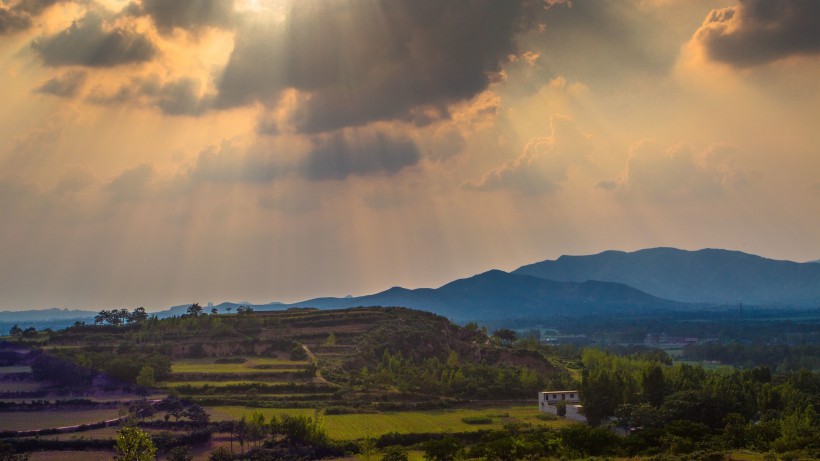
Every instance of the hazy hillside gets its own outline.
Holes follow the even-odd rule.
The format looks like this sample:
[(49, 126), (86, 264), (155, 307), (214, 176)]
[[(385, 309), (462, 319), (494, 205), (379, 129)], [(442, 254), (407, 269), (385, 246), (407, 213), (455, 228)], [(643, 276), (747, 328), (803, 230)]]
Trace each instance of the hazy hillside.
[(540, 277), (552, 280), (581, 282), (587, 280), (599, 280), (623, 283), (658, 297), (686, 302), (709, 303), (735, 303), (742, 302), (746, 304), (820, 306), (820, 265), (768, 259), (740, 252), (715, 249), (688, 251), (669, 248), (654, 248), (629, 253), (618, 251), (607, 251), (599, 254), (586, 256), (566, 256), (521, 267), (512, 273)]
[(623, 284), (591, 281), (578, 282), (558, 282), (525, 275), (516, 275), (497, 270), (493, 270), (475, 276), (454, 281), (435, 289), (426, 288), (413, 290), (397, 287), (372, 295), (348, 298), (319, 298), (294, 304), (294, 306), (316, 307), (325, 309), (375, 305), (404, 307), (429, 310), (456, 320), (474, 320), (538, 316), (562, 311), (583, 309), (588, 312), (616, 307), (624, 309), (636, 309), (684, 307), (680, 304), (657, 298)]

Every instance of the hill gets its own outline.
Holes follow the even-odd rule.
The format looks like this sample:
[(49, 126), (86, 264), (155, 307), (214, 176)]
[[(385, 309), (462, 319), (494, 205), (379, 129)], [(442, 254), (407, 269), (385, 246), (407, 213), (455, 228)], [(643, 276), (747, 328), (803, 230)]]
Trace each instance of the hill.
[(573, 312), (590, 313), (618, 308), (632, 311), (686, 307), (682, 304), (655, 297), (623, 284), (588, 280), (579, 282), (555, 281), (527, 275), (511, 274), (496, 269), (470, 277), (454, 281), (437, 288), (408, 289), (395, 287), (373, 295), (344, 298), (319, 298), (293, 304), (294, 307), (314, 307), (322, 309), (334, 309), (359, 306), (398, 306), (431, 311), (458, 321), (503, 319), (546, 316), (554, 313)]
[(659, 297), (688, 303), (734, 304), (739, 302), (757, 305), (789, 305), (816, 307), (820, 305), (820, 264), (774, 260), (740, 252), (716, 249), (689, 251), (670, 248), (652, 248), (633, 252), (609, 251), (587, 256), (562, 256), (556, 260), (549, 260), (521, 267), (511, 273), (567, 282), (579, 282), (587, 280), (600, 280), (625, 284)]
[[(340, 310), (290, 309), (283, 311), (246, 313), (230, 315), (207, 315), (151, 319), (125, 325), (80, 325), (30, 338), (20, 338), (19, 345), (46, 346), (50, 357), (55, 355), (76, 365), (59, 365), (53, 360), (42, 370), (32, 366), (44, 379), (63, 388), (90, 387), (95, 374), (102, 372), (124, 383), (135, 383), (144, 366), (149, 366), (159, 386), (206, 405), (258, 405), (263, 394), (266, 406), (314, 407), (318, 404), (339, 405), (337, 391), (344, 396), (344, 405), (367, 406), (377, 401), (390, 402), (405, 399), (416, 402), (432, 402), (452, 398), (494, 399), (503, 396), (514, 398), (530, 397), (547, 383), (569, 384), (569, 371), (536, 351), (514, 349), (493, 340), (474, 324), (461, 327), (436, 314), (401, 308), (360, 308)], [(458, 372), (458, 380), (450, 375)]]

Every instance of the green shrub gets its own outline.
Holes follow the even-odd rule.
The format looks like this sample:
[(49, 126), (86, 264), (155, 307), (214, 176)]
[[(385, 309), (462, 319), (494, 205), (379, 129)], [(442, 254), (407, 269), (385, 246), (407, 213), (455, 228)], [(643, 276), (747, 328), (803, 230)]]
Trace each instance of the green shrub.
[(492, 418), (485, 416), (470, 416), (461, 418), (463, 423), (474, 425), (479, 425), (492, 424), (493, 422)]
[(242, 357), (221, 357), (223, 358), (218, 358), (213, 362), (216, 364), (241, 364), (247, 362), (247, 359), (246, 359)]

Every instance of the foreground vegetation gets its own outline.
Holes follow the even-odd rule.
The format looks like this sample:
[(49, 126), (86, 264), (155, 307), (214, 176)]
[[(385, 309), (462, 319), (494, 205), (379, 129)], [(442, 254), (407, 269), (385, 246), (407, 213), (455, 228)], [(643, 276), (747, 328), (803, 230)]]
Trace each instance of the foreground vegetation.
[[(663, 351), (640, 348), (604, 350), (545, 345), (502, 328), (491, 334), (476, 324), (457, 326), (439, 316), (407, 309), (363, 308), (335, 311), (302, 309), (257, 314), (246, 309), (234, 315), (209, 315), (192, 308), (186, 316), (162, 320), (110, 310), (96, 325), (78, 324), (63, 331), (18, 333), (0, 352), (3, 382), (0, 429), (9, 450), (94, 450), (114, 454), (116, 434), (123, 434), (121, 426), (140, 429), (163, 457), (186, 459), (181, 452), (189, 447), (202, 459), (314, 459), (354, 455), (364, 459), (401, 459), (409, 453), (422, 453), (428, 460), (579, 458), (592, 456), (720, 459), (720, 453), (745, 450), (785, 459), (820, 457), (820, 374), (765, 366), (711, 370), (675, 362)], [(537, 411), (536, 392), (550, 388), (580, 388), (589, 425), (574, 424)], [(55, 428), (70, 424), (85, 425), (62, 434), (55, 430), (33, 436), (13, 431)], [(115, 428), (98, 425), (109, 416), (123, 416)], [(795, 348), (806, 356), (812, 348)]]

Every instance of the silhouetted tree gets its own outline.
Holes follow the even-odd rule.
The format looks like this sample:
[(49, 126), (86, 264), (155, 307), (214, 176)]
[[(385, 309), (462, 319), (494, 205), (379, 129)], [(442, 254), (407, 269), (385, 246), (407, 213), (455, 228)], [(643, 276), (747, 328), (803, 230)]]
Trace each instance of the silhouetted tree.
[(509, 345), (513, 343), (517, 338), (517, 334), (512, 330), (504, 328), (493, 331), (493, 337), (500, 340), (502, 344)]
[(187, 308), (186, 313), (189, 316), (193, 317), (197, 317), (202, 314), (203, 310), (203, 308), (197, 303), (193, 304)]

